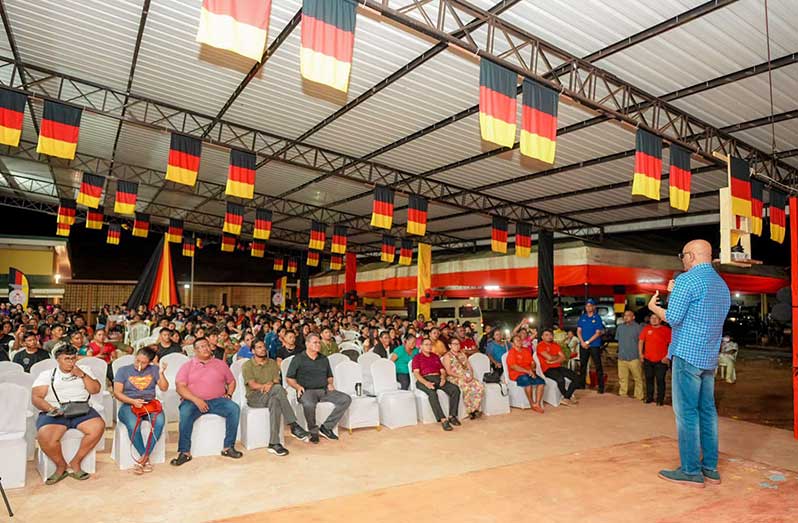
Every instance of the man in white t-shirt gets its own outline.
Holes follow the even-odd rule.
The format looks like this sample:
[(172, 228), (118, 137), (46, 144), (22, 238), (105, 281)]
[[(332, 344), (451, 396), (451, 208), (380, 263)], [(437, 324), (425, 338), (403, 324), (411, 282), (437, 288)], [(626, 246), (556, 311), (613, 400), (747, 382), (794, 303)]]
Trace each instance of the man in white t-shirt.
[[(44, 482), (50, 486), (69, 476), (79, 480), (89, 479), (89, 474), (80, 469), (81, 462), (97, 444), (104, 433), (105, 424), (99, 413), (89, 406), (87, 414), (67, 418), (63, 411), (64, 405), (70, 402), (81, 402), (89, 400), (91, 395), (100, 393), (101, 385), (88, 366), (77, 366), (77, 350), (71, 346), (65, 346), (56, 350), (55, 355), (58, 364), (56, 368), (42, 372), (35, 379), (32, 390), (32, 405), (41, 411), (36, 422), (38, 441), (41, 449), (56, 465), (56, 472)], [(67, 464), (61, 449), (61, 439), (68, 429), (77, 429), (84, 434), (79, 448), (73, 459)]]

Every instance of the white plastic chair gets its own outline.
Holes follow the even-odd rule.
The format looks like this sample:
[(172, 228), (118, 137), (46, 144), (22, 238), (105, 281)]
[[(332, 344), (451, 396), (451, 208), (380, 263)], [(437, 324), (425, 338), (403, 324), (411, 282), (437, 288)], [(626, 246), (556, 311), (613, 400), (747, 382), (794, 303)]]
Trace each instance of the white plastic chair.
[(358, 362), (363, 370), (363, 390), (369, 393), (374, 393), (373, 382), (371, 371), (371, 365), (376, 361), (383, 358), (373, 352), (367, 352), (362, 354), (358, 358)]
[[(418, 421), (425, 424), (434, 423), (438, 422), (435, 416), (430, 403), (427, 394), (416, 388), (416, 378), (412, 368), (412, 360), (408, 365), (410, 380), (410, 386), (409, 390), (413, 392), (415, 396), (418, 417)], [(449, 398), (444, 391), (438, 389), (437, 392), (440, 404), (444, 414), (448, 419), (449, 416)]]
[(363, 375), (361, 367), (358, 363), (354, 363), (344, 356), (345, 361), (341, 361), (336, 368), (334, 377), (335, 389), (349, 395), (352, 399), (351, 404), (340, 421), (340, 426), (351, 431), (358, 428), (375, 427), (379, 430), (380, 424), (380, 418), (378, 401), (376, 397), (363, 395), (357, 397), (356, 390), (356, 383), (362, 383)]
[(27, 391), (26, 402), (26, 425), (25, 438), (27, 446), (26, 451), (27, 460), (32, 460), (34, 457), (36, 442), (36, 428), (35, 423), (39, 412), (32, 406), (32, 386), (35, 380), (34, 376), (28, 373), (14, 373), (8, 373), (0, 375), (0, 383), (8, 383), (17, 385), (22, 387)]
[[(73, 459), (79, 448), (84, 435), (82, 432), (76, 429), (69, 429), (62, 435), (61, 443), (62, 452), (64, 459), (68, 462)], [(37, 459), (37, 469), (43, 481), (44, 481), (54, 473), (56, 469), (55, 463), (39, 448)], [(96, 451), (100, 450), (98, 442), (98, 446), (91, 450), (81, 462), (80, 469), (90, 474), (96, 473)], [(104, 441), (102, 437), (100, 442)]]
[[(236, 392), (233, 397), (240, 407), (239, 439), (247, 450), (251, 450), (268, 447), (270, 434), (270, 410), (266, 408), (253, 408), (248, 405), (246, 399), (246, 385), (243, 378), (242, 367), (249, 359), (244, 359), (234, 362), (231, 366), (231, 371), (236, 379)], [(280, 440), (284, 444), (284, 438), (281, 431)]]
[[(113, 376), (116, 376), (117, 371), (121, 368), (128, 365), (132, 365), (136, 359), (134, 355), (127, 354), (116, 359), (111, 362)], [(113, 389), (111, 392), (113, 399), (113, 419), (115, 423), (118, 419), (118, 412), (119, 406), (118, 402), (114, 396), (113, 398)], [(113, 388), (113, 382), (112, 385)]]
[[(92, 405), (101, 415), (104, 421), (106, 427), (113, 427), (113, 397), (107, 389), (107, 381), (106, 377), (108, 364), (102, 359), (95, 357), (87, 357), (79, 360), (78, 365), (81, 367), (88, 367), (92, 372), (100, 383), (101, 387), (101, 392), (92, 396)], [(102, 438), (100, 450), (104, 450), (104, 438)]]
[(400, 389), (396, 379), (396, 367), (392, 361), (382, 358), (372, 363), (370, 368), (373, 380), (374, 392), (377, 397), (381, 424), (390, 429), (416, 425), (418, 421), (415, 395), (412, 391)]
[(0, 383), (0, 476), (3, 480), (3, 486), (10, 489), (24, 487), (26, 478), (26, 417), (30, 400), (30, 391), (21, 386), (14, 383)]
[(9, 361), (13, 362), (14, 358), (22, 349), (14, 349), (16, 350), (9, 349)]
[(141, 348), (157, 344), (158, 342), (158, 335), (153, 336), (141, 338), (132, 343), (134, 350), (137, 350)]
[(343, 336), (344, 341), (348, 341), (357, 340), (360, 338), (360, 334), (356, 331), (350, 330), (342, 330), (341, 332), (342, 338)]
[(195, 357), (194, 356), (195, 351), (194, 348), (194, 344), (187, 344), (189, 345), (184, 345), (182, 348), (186, 353), (189, 358)]
[(149, 337), (149, 328), (146, 324), (142, 323), (137, 323), (128, 329), (127, 334), (127, 343), (130, 345), (135, 346), (137, 341), (145, 338)]
[(349, 358), (345, 355), (338, 353), (334, 353), (328, 357), (329, 363), (334, 375), (335, 375), (337, 365), (343, 362), (351, 362)]
[(344, 341), (339, 344), (339, 351), (348, 350), (353, 350), (361, 354), (363, 353), (363, 349), (362, 345), (357, 341)]
[(475, 377), (485, 385), (485, 390), (483, 400), (483, 411), (485, 415), (498, 415), (510, 413), (510, 400), (509, 395), (502, 394), (502, 386), (497, 383), (485, 383), (483, 378), (485, 374), (490, 372), (490, 361), (487, 355), (480, 353), (475, 353), (469, 357), (469, 361), (474, 371)]
[[(304, 414), (304, 409), (297, 398), (295, 389), (287, 384), (287, 374), (293, 355), (281, 361), (281, 370), (283, 385), (287, 392), (289, 401), (294, 409), (296, 418), (299, 423), (307, 428), (307, 421)], [(316, 419), (319, 426), (330, 415), (334, 408), (333, 403), (321, 402), (317, 404), (316, 413)], [(334, 433), (338, 434), (338, 425), (332, 429)]]
[(514, 380), (509, 379), (507, 363), (507, 352), (504, 353), (501, 359), (503, 371), (502, 378), (507, 388), (511, 407), (523, 409), (531, 408), (528, 400), (522, 388), (517, 385)]
[(189, 359), (185, 355), (178, 353), (173, 353), (164, 357), (162, 361), (167, 362), (167, 367), (164, 374), (169, 384), (166, 391), (157, 390), (157, 397), (161, 400), (166, 418), (166, 422), (179, 421), (179, 416), (178, 406), (179, 408), (180, 398), (176, 390), (176, 377), (179, 370)]
[(24, 367), (17, 363), (10, 361), (0, 361), (0, 373), (24, 373)]
[[(117, 423), (114, 432), (111, 453), (111, 458), (117, 465), (120, 470), (127, 470), (134, 467), (136, 460), (140, 459), (140, 455), (133, 447), (129, 437), (127, 427), (122, 423)], [(157, 441), (150, 454), (150, 462), (154, 464), (165, 463), (166, 459), (166, 448), (168, 436), (168, 431), (165, 426), (159, 440)], [(146, 418), (142, 421), (140, 429), (145, 445), (147, 444), (147, 440), (150, 433), (150, 423)]]
[[(533, 357), (536, 367), (536, 371), (537, 375), (546, 381), (543, 394), (543, 401), (557, 408), (564, 397), (560, 391), (556, 381), (545, 376), (542, 370), (537, 352), (534, 352)], [(570, 383), (570, 380), (566, 379), (566, 383)]]
[(58, 366), (57, 360), (52, 359), (37, 362), (31, 367), (30, 372), (34, 379), (38, 377), (42, 372), (50, 371)]

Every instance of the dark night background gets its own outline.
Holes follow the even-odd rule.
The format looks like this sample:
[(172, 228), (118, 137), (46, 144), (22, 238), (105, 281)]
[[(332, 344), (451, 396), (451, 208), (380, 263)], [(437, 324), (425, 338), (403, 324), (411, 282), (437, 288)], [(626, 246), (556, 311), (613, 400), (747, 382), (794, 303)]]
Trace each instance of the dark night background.
[[(81, 221), (72, 227), (69, 244), (74, 279), (137, 280), (162, 235), (151, 231), (148, 239), (132, 237), (129, 230), (123, 230), (120, 245), (114, 246), (105, 243), (106, 227), (101, 230), (87, 230)], [(272, 271), (273, 259), (268, 250), (264, 258), (252, 258), (248, 250), (222, 253), (218, 244), (208, 241), (204, 248), (196, 250), (195, 280), (217, 282), (272, 282), (279, 276)], [(675, 255), (686, 241), (697, 238), (707, 239), (716, 249), (719, 242), (719, 227), (714, 225), (664, 230), (610, 235), (605, 239), (606, 247), (632, 248), (648, 252)], [(32, 211), (0, 206), (0, 234), (39, 236), (55, 236), (55, 216)], [(789, 239), (782, 246), (769, 240), (769, 225), (766, 221), (763, 227), (764, 238), (752, 237), (753, 258), (774, 266), (789, 267)], [(182, 257), (180, 244), (173, 244), (171, 253), (177, 279), (182, 281), (190, 278), (190, 258)]]

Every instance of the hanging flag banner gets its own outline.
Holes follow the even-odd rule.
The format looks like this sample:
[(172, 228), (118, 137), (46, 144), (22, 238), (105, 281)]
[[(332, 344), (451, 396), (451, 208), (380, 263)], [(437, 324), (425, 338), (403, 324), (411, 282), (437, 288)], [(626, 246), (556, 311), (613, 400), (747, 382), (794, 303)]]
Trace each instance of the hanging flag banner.
[(6, 89), (0, 88), (0, 144), (14, 147), (18, 147), (21, 136), (24, 116), (25, 105), (28, 99), (24, 94)]
[(104, 211), (103, 206), (99, 206), (96, 210), (92, 209), (87, 209), (86, 228), (89, 229), (94, 229), (98, 230), (102, 229), (102, 227), (104, 220)]
[(393, 263), (395, 258), (396, 250), (395, 239), (391, 236), (387, 235), (383, 235), (382, 245), (381, 250), (381, 261), (389, 263)]
[(738, 216), (751, 217), (751, 183), (749, 162), (730, 155), (728, 167), (729, 184), (731, 196), (732, 213)]
[(253, 237), (256, 239), (265, 240), (269, 239), (272, 226), (272, 211), (261, 208), (257, 208), (253, 232)]
[(769, 210), (770, 220), (770, 236), (772, 240), (780, 244), (784, 241), (786, 230), (786, 194), (772, 189), (770, 191), (770, 206)]
[(240, 235), (243, 222), (244, 209), (242, 205), (231, 202), (227, 202), (225, 217), (223, 227), (223, 232), (236, 236)]
[(342, 92), (347, 93), (352, 63), (356, 17), (356, 2), (349, 0), (304, 0), (302, 9), (300, 63), (302, 77), (307, 80), (325, 85)]
[(491, 251), (497, 253), (506, 254), (507, 250), (508, 228), (508, 223), (506, 219), (501, 217), (493, 217), (492, 221), (491, 244)]
[(532, 226), (527, 223), (520, 222), (516, 224), (515, 247), (515, 256), (518, 257), (527, 258), (530, 256), (532, 243)]
[(132, 233), (132, 236), (144, 238), (148, 237), (150, 222), (150, 215), (144, 213), (136, 212), (135, 215), (134, 225)]
[(311, 250), (310, 249), (307, 253), (306, 263), (308, 267), (318, 267), (320, 260), (320, 252)]
[(758, 236), (762, 236), (763, 208), (763, 183), (757, 180), (753, 179), (751, 181), (751, 191), (752, 197), (751, 201), (752, 213), (750, 224), (750, 233)]
[(252, 199), (254, 195), (254, 191), (256, 171), (256, 155), (251, 152), (231, 149), (230, 154), (228, 176), (225, 194), (229, 196), (233, 196), (248, 199)]
[(676, 144), (671, 144), (670, 149), (669, 186), (670, 204), (673, 208), (684, 211), (688, 210), (690, 201), (691, 191), (691, 155), (690, 151)]
[(77, 203), (96, 210), (100, 202), (103, 188), (105, 183), (105, 177), (98, 175), (83, 172), (82, 179), (77, 198)]
[(172, 133), (167, 167), (165, 179), (173, 182), (194, 187), (196, 181), (200, 163), (202, 143), (199, 139), (175, 133)]
[(37, 152), (65, 159), (74, 159), (77, 147), (82, 110), (78, 108), (55, 102), (45, 100), (43, 114), (40, 126)]
[(271, 5), (271, 0), (203, 0), (200, 15), (199, 29), (196, 38), (197, 42), (233, 52), (259, 62), (263, 59), (268, 35)]
[(323, 223), (313, 220), (311, 223), (310, 237), (308, 247), (310, 249), (320, 251), (324, 249), (326, 238), (326, 227)]
[(69, 236), (71, 230), (71, 226), (69, 224), (63, 223), (57, 223), (57, 227), (56, 234), (58, 236)]
[(288, 258), (287, 271), (289, 273), (295, 273), (297, 272), (298, 264), (298, 260), (293, 257)]
[(506, 147), (512, 147), (515, 142), (517, 111), (517, 74), (510, 70), (483, 58), (480, 62), (480, 78), (479, 111), (480, 127), (482, 140)]
[(422, 315), (426, 318), (430, 318), (432, 300), (428, 298), (428, 293), (431, 293), (431, 244), (419, 243), (417, 255), (417, 294), (416, 298), (417, 310), (417, 315)]
[(8, 282), (8, 299), (10, 304), (15, 305), (20, 305), (24, 308), (27, 308), (30, 291), (27, 276), (21, 271), (13, 267), (9, 267)]
[(335, 254), (344, 254), (346, 251), (348, 230), (347, 226), (343, 225), (335, 225), (333, 231), (332, 243), (331, 248), (331, 252)]
[(343, 256), (339, 254), (332, 254), (330, 261), (330, 270), (337, 271), (342, 269), (343, 265)]
[(181, 243), (183, 234), (183, 220), (175, 218), (170, 218), (169, 223), (168, 231), (166, 235), (166, 239), (168, 243)]
[(428, 211), (428, 203), (425, 197), (411, 193), (408, 200), (407, 229), (407, 233), (420, 236), (426, 235), (426, 230)]
[(117, 187), (115, 199), (114, 212), (118, 214), (129, 215), (134, 215), (137, 199), (138, 183), (127, 181), (117, 180)]
[(552, 89), (532, 80), (524, 79), (522, 86), (522, 119), (520, 141), (520, 150), (523, 155), (551, 164), (555, 161), (559, 93)]
[(107, 244), (116, 245), (120, 244), (121, 234), (121, 228), (120, 224), (116, 223), (110, 223), (108, 226), (106, 241)]
[(391, 229), (394, 210), (394, 192), (386, 186), (376, 186), (374, 192), (373, 209), (371, 221), (371, 226), (386, 229)]
[(413, 248), (413, 244), (412, 240), (402, 238), (398, 264), (408, 266), (412, 264)]
[(236, 244), (236, 239), (234, 236), (226, 234), (222, 234), (221, 247), (221, 252), (234, 252)]
[(188, 235), (184, 235), (182, 242), (182, 255), (185, 257), (194, 257), (196, 247), (194, 238)]
[(260, 258), (264, 257), (265, 251), (265, 242), (258, 240), (253, 240), (251, 243), (251, 256)]
[(641, 195), (654, 200), (660, 200), (660, 194), (662, 163), (662, 141), (660, 137), (642, 129), (638, 129), (636, 135), (636, 148), (632, 195)]
[(69, 226), (73, 225), (75, 223), (76, 215), (76, 201), (69, 199), (60, 199), (57, 217), (57, 223), (61, 224), (65, 224)]
[(162, 238), (140, 276), (136, 286), (126, 302), (131, 309), (135, 310), (139, 305), (143, 305), (150, 310), (159, 304), (164, 306), (175, 305), (179, 303), (176, 281), (171, 260), (171, 251), (168, 243)]
[(284, 269), (284, 258), (281, 256), (275, 256), (273, 264), (273, 271), (278, 272), (282, 272)]

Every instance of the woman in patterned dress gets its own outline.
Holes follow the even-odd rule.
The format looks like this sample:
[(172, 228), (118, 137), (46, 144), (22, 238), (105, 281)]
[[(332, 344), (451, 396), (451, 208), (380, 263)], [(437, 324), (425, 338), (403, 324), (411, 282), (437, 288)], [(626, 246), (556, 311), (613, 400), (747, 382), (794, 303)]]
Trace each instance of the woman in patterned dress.
[(452, 382), (460, 388), (467, 413), (472, 420), (482, 416), (481, 408), (484, 386), (481, 382), (474, 377), (474, 372), (466, 355), (462, 350), (459, 339), (453, 338), (450, 342), (449, 351), (440, 358), (446, 371), (448, 381)]

